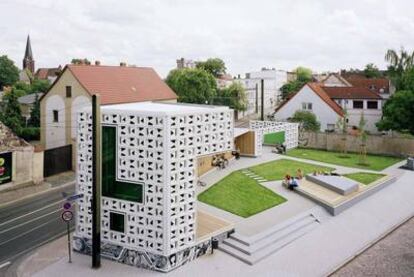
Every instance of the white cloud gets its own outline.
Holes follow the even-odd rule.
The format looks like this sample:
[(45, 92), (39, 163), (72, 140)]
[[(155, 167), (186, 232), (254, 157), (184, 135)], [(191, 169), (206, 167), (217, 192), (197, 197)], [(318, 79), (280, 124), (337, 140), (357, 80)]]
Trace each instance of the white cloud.
[(24, 1), (2, 0), (0, 4), (1, 17), (0, 24), (0, 54), (7, 54), (20, 66), (23, 58), (26, 34), (30, 32), (37, 67), (65, 64), (75, 57), (86, 57), (92, 60), (98, 59), (104, 64), (117, 64), (121, 61), (144, 66), (152, 66), (164, 77), (175, 64), (175, 60), (180, 57), (199, 59), (217, 56), (224, 59), (230, 72), (236, 74), (259, 69), (263, 66), (291, 69), (299, 65), (309, 66), (315, 70), (337, 70), (341, 68), (362, 67), (371, 61), (384, 68), (384, 54), (387, 48), (399, 48), (402, 44), (408, 49), (414, 49), (414, 17), (410, 14), (414, 7), (413, 1), (370, 0), (328, 1), (311, 1), (305, 0), (283, 1), (262, 0), (256, 1), (203, 0), (199, 1), (182, 0), (166, 1), (125, 1), (108, 0), (92, 1), (78, 0), (64, 1), (48, 0)]

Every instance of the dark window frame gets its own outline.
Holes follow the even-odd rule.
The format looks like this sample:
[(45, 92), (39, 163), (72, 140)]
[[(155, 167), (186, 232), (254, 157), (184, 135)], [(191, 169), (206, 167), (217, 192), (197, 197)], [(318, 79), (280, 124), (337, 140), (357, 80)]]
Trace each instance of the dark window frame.
[(57, 123), (58, 121), (59, 123), (59, 111), (57, 110), (53, 110), (53, 122)]
[(72, 96), (72, 87), (70, 86), (66, 86), (66, 96), (67, 98), (71, 98)]
[(112, 232), (113, 231), (121, 233), (125, 233), (125, 214), (123, 213), (118, 212), (110, 211), (109, 222), (109, 228)]
[[(353, 100), (353, 109), (363, 109), (364, 107), (364, 101), (358, 100)], [(359, 107), (360, 106), (355, 104), (357, 103), (362, 105)]]
[[(367, 108), (370, 109), (378, 109), (379, 105), (378, 106), (378, 101), (367, 101)], [(375, 104), (373, 107), (372, 104)]]

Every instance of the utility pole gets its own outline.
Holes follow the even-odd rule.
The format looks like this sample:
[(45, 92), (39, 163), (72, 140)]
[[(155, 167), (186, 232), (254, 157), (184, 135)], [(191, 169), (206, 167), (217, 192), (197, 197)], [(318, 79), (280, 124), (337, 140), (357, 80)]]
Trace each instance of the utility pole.
[(256, 83), (255, 86), (255, 113), (257, 114), (259, 112), (258, 103), (259, 99), (258, 101), (258, 83)]
[(261, 121), (264, 121), (264, 79), (261, 79)]
[(92, 129), (92, 175), (92, 268), (98, 269), (101, 265), (101, 256), (100, 258), (101, 250), (101, 201), (101, 144), (101, 120), (100, 99), (100, 95), (92, 95), (92, 120), (93, 124)]

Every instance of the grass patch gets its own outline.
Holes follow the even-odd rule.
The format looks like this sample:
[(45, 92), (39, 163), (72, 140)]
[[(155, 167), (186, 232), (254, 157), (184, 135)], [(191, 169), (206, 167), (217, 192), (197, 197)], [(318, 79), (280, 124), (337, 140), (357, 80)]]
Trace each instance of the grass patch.
[(254, 180), (248, 177), (239, 171), (235, 171), (221, 180), (198, 196), (198, 200), (205, 203), (216, 207), (240, 216), (246, 218), (287, 201), (285, 198), (262, 186)]
[(285, 159), (277, 160), (261, 164), (249, 168), (251, 171), (270, 181), (271, 180), (280, 180), (284, 179), (285, 175), (288, 174), (292, 176), (296, 176), (296, 171), (300, 168), (304, 174), (308, 174), (314, 171), (333, 171), (335, 168), (321, 166), (302, 162), (291, 160)]
[(358, 172), (354, 173), (351, 173), (342, 175), (348, 178), (356, 181), (365, 185), (368, 185), (385, 176), (387, 176), (385, 174), (381, 174), (364, 172)]
[(289, 156), (317, 161), (339, 165), (349, 167), (365, 169), (380, 171), (402, 160), (401, 158), (392, 157), (388, 156), (372, 155), (367, 155), (366, 159), (367, 165), (360, 165), (360, 159), (359, 154), (353, 153), (347, 153), (348, 158), (341, 157), (342, 153), (337, 152), (333, 152), (321, 150), (307, 149), (297, 149), (288, 150), (287, 155)]

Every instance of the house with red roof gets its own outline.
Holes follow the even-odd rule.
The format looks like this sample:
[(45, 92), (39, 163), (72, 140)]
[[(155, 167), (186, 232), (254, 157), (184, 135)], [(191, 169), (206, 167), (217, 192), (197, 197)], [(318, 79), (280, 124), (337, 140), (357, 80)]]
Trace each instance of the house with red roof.
[(297, 110), (303, 110), (313, 112), (321, 124), (321, 131), (333, 131), (335, 130), (338, 119), (347, 115), (347, 122), (349, 127), (358, 127), (362, 113), (366, 122), (365, 129), (372, 133), (377, 133), (376, 123), (381, 119), (382, 113), (383, 99), (380, 94), (364, 86), (353, 86), (349, 81), (342, 77), (335, 79), (329, 75), (326, 79), (318, 83), (308, 83), (298, 92), (281, 104), (275, 111), (274, 118), (278, 120), (287, 120), (292, 117)]
[(101, 105), (144, 102), (151, 101), (176, 102), (177, 96), (165, 83), (153, 68), (145, 67), (127, 66), (124, 62), (119, 66), (105, 66), (96, 61), (95, 65), (66, 65), (58, 77), (47, 92), (40, 98), (41, 114), (41, 143), (45, 150), (45, 176), (57, 172), (46, 172), (49, 164), (53, 165), (54, 159), (58, 159), (63, 168), (57, 171), (64, 171), (72, 168), (75, 163), (76, 151), (77, 115), (80, 110), (86, 107), (91, 107), (92, 95), (99, 94)]

